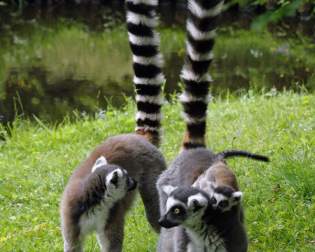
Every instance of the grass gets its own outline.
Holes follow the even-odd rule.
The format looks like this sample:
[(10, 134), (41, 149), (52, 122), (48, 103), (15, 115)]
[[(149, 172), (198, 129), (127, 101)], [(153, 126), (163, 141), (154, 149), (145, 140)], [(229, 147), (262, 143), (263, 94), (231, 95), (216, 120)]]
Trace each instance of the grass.
[[(250, 242), (250, 251), (314, 251), (315, 241), (315, 159), (314, 155), (315, 137), (315, 94), (277, 93), (273, 92), (255, 95), (250, 92), (238, 98), (230, 97), (223, 99), (218, 98), (211, 104), (208, 119), (208, 144), (216, 151), (233, 148), (242, 149), (269, 155), (272, 161), (269, 165), (243, 159), (236, 159), (229, 162), (236, 172), (245, 195), (244, 202), (246, 213), (246, 220)], [(96, 145), (109, 136), (132, 131), (134, 127), (133, 117), (135, 108), (130, 100), (123, 110), (108, 109), (104, 118), (78, 118), (76, 122), (71, 123), (66, 121), (58, 127), (50, 127), (44, 124), (18, 119), (12, 124), (11, 135), (0, 146), (0, 214), (0, 251), (62, 251), (62, 241), (60, 233), (58, 207), (60, 196), (68, 179), (74, 168)], [(157, 237), (150, 229), (145, 219), (142, 204), (138, 201), (128, 216), (125, 235), (124, 251), (154, 251)], [(164, 139), (161, 149), (168, 161), (172, 160), (178, 152), (184, 126), (179, 114), (180, 105), (175, 101), (164, 107)], [(95, 239), (90, 237), (86, 245), (87, 251), (98, 251)]]

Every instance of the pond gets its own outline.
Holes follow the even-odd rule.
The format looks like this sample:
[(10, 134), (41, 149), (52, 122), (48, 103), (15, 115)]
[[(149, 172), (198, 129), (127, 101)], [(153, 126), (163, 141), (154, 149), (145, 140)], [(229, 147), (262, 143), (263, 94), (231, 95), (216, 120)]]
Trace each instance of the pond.
[[(17, 115), (32, 118), (37, 117), (46, 122), (60, 122), (67, 114), (70, 118), (83, 114), (95, 114), (109, 106), (122, 107), (127, 97), (134, 95), (132, 80), (131, 58), (124, 21), (123, 3), (114, 1), (106, 5), (81, 5), (71, 6), (64, 4), (48, 8), (28, 7), (18, 14), (12, 11), (8, 11), (8, 7), (0, 6), (0, 118), (2, 123), (12, 122)], [(294, 21), (294, 29), (302, 29), (306, 35), (299, 31), (289, 36), (290, 27), (272, 27), (267, 31), (254, 32), (248, 29), (249, 20), (246, 16), (227, 13), (223, 19), (214, 50), (215, 58), (210, 70), (214, 80), (211, 87), (213, 96), (229, 93), (240, 94), (249, 89), (257, 91), (263, 90), (267, 91), (273, 88), (298, 91), (305, 90), (313, 91), (315, 87), (315, 47), (313, 33), (314, 24), (300, 27)], [(167, 79), (164, 90), (167, 96), (180, 91), (179, 76), (185, 53), (184, 43), (185, 37), (185, 13), (184, 6), (180, 4), (161, 5), (161, 36), (162, 50), (165, 60), (165, 72)]]

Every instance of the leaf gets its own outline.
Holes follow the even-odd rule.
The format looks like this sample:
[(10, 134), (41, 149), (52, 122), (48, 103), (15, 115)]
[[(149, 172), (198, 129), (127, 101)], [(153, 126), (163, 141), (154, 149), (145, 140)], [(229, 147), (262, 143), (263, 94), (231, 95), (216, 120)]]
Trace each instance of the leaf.
[(277, 22), (283, 18), (283, 17), (290, 16), (294, 15), (296, 11), (300, 6), (302, 3), (303, 5), (303, 0), (295, 0), (291, 2), (293, 3), (285, 3), (277, 9), (272, 11), (268, 11), (265, 13), (259, 16), (255, 19), (251, 25), (251, 29), (259, 31), (263, 30), (268, 24), (269, 23), (273, 23)]

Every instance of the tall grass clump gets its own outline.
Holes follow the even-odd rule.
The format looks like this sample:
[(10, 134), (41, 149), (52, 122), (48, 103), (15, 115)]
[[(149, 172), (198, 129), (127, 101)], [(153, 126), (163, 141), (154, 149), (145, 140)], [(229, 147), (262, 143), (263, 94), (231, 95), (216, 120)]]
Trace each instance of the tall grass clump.
[[(311, 94), (295, 94), (291, 92), (258, 94), (251, 92), (238, 98), (231, 96), (216, 100), (209, 106), (207, 139), (209, 147), (217, 152), (227, 149), (243, 149), (268, 155), (271, 159), (271, 163), (265, 164), (241, 158), (229, 160), (229, 164), (236, 173), (244, 194), (244, 204), (251, 251), (303, 251), (310, 252), (314, 250), (315, 216), (315, 161), (314, 156), (315, 136), (314, 132), (315, 96)], [(39, 120), (32, 122), (20, 119), (15, 121), (8, 136), (0, 144), (0, 213), (0, 251), (61, 251), (63, 246), (60, 231), (59, 212), (58, 207), (61, 194), (69, 177), (74, 169), (96, 145), (109, 136), (133, 131), (135, 107), (130, 99), (122, 111), (111, 108), (101, 117), (82, 117), (71, 123), (66, 120), (61, 125), (54, 127), (46, 125)], [(139, 200), (128, 216), (125, 229), (126, 233), (123, 251), (132, 252), (155, 251), (157, 237), (147, 223), (142, 205)], [(185, 126), (180, 116), (181, 106), (175, 99), (164, 106), (164, 135), (161, 149), (169, 163), (178, 154)], [(95, 239), (91, 237), (87, 243), (86, 251), (99, 251)]]

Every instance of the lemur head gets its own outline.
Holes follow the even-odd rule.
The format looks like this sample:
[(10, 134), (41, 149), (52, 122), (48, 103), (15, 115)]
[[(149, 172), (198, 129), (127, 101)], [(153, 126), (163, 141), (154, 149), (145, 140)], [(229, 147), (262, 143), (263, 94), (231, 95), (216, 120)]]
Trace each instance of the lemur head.
[(191, 227), (197, 223), (199, 223), (199, 221), (203, 216), (209, 204), (209, 198), (206, 193), (196, 188), (190, 187), (174, 187), (170, 185), (166, 185), (161, 188), (167, 194), (166, 207), (166, 213), (161, 213), (161, 217), (159, 223), (162, 227), (169, 228), (174, 227), (180, 225)]
[(224, 212), (228, 211), (232, 209), (232, 207), (237, 205), (241, 202), (242, 196), (243, 195), (241, 191), (237, 191), (232, 188), (233, 187), (227, 186), (216, 186), (210, 185), (212, 188), (212, 193), (210, 197), (210, 203), (213, 208), (214, 209), (218, 209), (223, 212)]
[(105, 199), (111, 199), (118, 200), (124, 197), (127, 192), (135, 189), (137, 185), (136, 181), (128, 175), (127, 171), (119, 166), (111, 164), (108, 164), (106, 158), (102, 156), (97, 159), (91, 171), (92, 173), (96, 173), (100, 178), (106, 187), (105, 194)]

